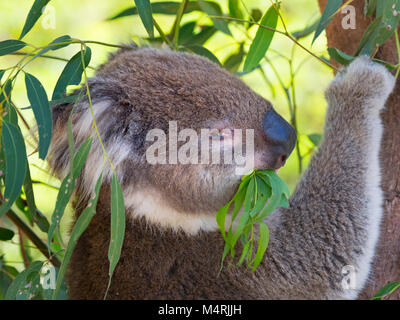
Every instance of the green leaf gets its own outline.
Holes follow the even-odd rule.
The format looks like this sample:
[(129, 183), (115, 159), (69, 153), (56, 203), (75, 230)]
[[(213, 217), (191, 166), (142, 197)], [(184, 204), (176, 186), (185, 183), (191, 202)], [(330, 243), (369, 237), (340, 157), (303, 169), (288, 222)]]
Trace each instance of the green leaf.
[(342, 5), (343, 1), (341, 0), (328, 0), (327, 4), (323, 12), (319, 23), (314, 36), (312, 43), (317, 39), (320, 34), (324, 31), (327, 26), (332, 20), (334, 16), (340, 8)]
[[(3, 300), (6, 293), (9, 287), (13, 280), (13, 278), (4, 270), (5, 271), (4, 273), (2, 269), (0, 269), (0, 294), (0, 299)], [(1, 268), (1, 264), (0, 262), (0, 267)]]
[(259, 228), (260, 236), (258, 243), (257, 251), (255, 256), (253, 265), (252, 270), (253, 271), (258, 267), (262, 260), (268, 246), (269, 238), (269, 230), (267, 226), (264, 222), (260, 222)]
[(184, 24), (179, 30), (179, 39), (178, 37), (179, 44), (183, 44), (194, 36), (194, 31), (196, 24), (196, 22), (194, 21)]
[(56, 288), (53, 294), (53, 300), (57, 297), (63, 281), (67, 267), (69, 262), (78, 240), (83, 233), (87, 228), (90, 222), (96, 213), (96, 209), (103, 175), (101, 173), (97, 181), (95, 186), (94, 195), (90, 200), (86, 208), (82, 212), (75, 223), (72, 231), (70, 237), (60, 269), (57, 278)]
[(50, 247), (56, 229), (59, 225), (63, 215), (66, 207), (73, 193), (75, 187), (76, 179), (79, 175), (85, 163), (89, 153), (91, 146), (92, 142), (92, 138), (89, 138), (82, 144), (76, 153), (73, 160), (72, 169), (70, 173), (64, 178), (62, 182), (58, 193), (55, 208), (51, 220), (51, 224), (49, 228), (48, 235), (48, 246)]
[[(39, 51), (32, 59), (34, 59), (48, 52), (49, 51), (54, 51), (65, 47), (69, 45), (70, 44), (61, 44), (64, 43), (69, 42), (72, 40), (70, 36), (66, 35), (59, 37), (54, 40), (47, 45), (49, 46)], [(61, 43), (58, 45), (56, 44)]]
[(349, 55), (343, 52), (336, 48), (328, 48), (328, 52), (331, 58), (335, 60), (341, 64), (345, 66), (349, 65), (355, 58), (355, 57)]
[[(23, 295), (25, 287), (29, 281), (30, 280), (36, 275), (38, 275), (43, 265), (43, 261), (35, 261), (30, 264), (27, 269), (24, 270), (16, 276), (14, 280), (7, 290), (7, 293), (5, 297), (5, 300), (14, 300), (18, 298), (18, 296)], [(31, 285), (29, 286), (32, 286), (32, 282)]]
[(284, 195), (282, 195), (281, 198), (281, 200), (279, 204), (279, 207), (288, 208), (286, 209), (290, 208), (290, 204), (288, 198)]
[(387, 0), (379, 0), (378, 2), (377, 0), (376, 13), (376, 17), (381, 17), (383, 15), (384, 9), (387, 5)]
[(152, 14), (152, 8), (149, 0), (135, 0), (135, 2), (138, 12), (143, 24), (149, 35), (152, 39), (154, 36), (154, 26)]
[[(365, 0), (364, 14), (367, 16), (372, 16), (375, 11), (377, 6), (377, 1), (379, 0)], [(380, 1), (378, 2), (383, 2), (381, 1)]]
[(3, 106), (3, 113), (2, 118), (10, 123), (15, 125), (18, 126), (18, 116), (15, 109), (14, 108), (11, 104), (11, 102), (12, 82), (9, 78), (0, 88), (0, 106)]
[(259, 176), (267, 182), (264, 178), (268, 178), (271, 186), (272, 194), (271, 198), (267, 205), (257, 218), (257, 221), (261, 221), (271, 214), (279, 205), (281, 202), (281, 198), (282, 194), (286, 194), (288, 196), (289, 191), (284, 183), (282, 183), (280, 178), (276, 174), (275, 172), (271, 171), (263, 171), (267, 174)]
[[(162, 2), (151, 3), (152, 14), (176, 15), (177, 12), (181, 3), (180, 2), (166, 1), (160, 1)], [(112, 17), (107, 20), (113, 20), (124, 17), (138, 14), (138, 10), (137, 7), (132, 7), (124, 10)], [(186, 8), (185, 13), (189, 13), (195, 11), (202, 11), (197, 1), (190, 1)], [(219, 4), (211, 1), (206, 1), (209, 5), (215, 8), (215, 10), (221, 9), (220, 8)]]
[(27, 92), (28, 98), (33, 110), (34, 115), (37, 123), (39, 135), (39, 158), (44, 160), (46, 157), (50, 143), (52, 135), (52, 115), (49, 104), (48, 100), (47, 95), (42, 85), (38, 79), (29, 73), (25, 73), (25, 81)]
[[(217, 214), (217, 223), (225, 242), (224, 252), (222, 256), (220, 273), (222, 269), (224, 260), (230, 250), (232, 258), (235, 256), (235, 245), (240, 238), (243, 245), (242, 252), (238, 262), (239, 266), (246, 259), (253, 270), (259, 265), (262, 259), (268, 245), (269, 233), (268, 228), (262, 220), (279, 206), (289, 208), (289, 196), (290, 192), (288, 187), (273, 170), (256, 170), (251, 173), (242, 177), (238, 190), (230, 202), (219, 210)], [(231, 224), (226, 235), (225, 224), (226, 216), (232, 203), (234, 203), (234, 208), (232, 215)], [(256, 223), (260, 224), (260, 239), (255, 239), (253, 227)], [(239, 211), (241, 212), (239, 221), (234, 231), (232, 225)], [(258, 243), (257, 251), (255, 257), (251, 262), (254, 242)], [(270, 198), (269, 202), (266, 201)]]
[(83, 70), (83, 68), (88, 66), (91, 59), (91, 51), (89, 47), (86, 47), (86, 50), (84, 52), (84, 62), (85, 66), (82, 65), (81, 51), (74, 55), (66, 65), (63, 70), (58, 80), (56, 85), (52, 96), (52, 100), (56, 100), (62, 98), (66, 93), (67, 86), (72, 85), (79, 85), (81, 81)]
[(43, 8), (47, 5), (50, 0), (35, 0), (35, 1), (29, 12), (24, 25), (23, 29), (19, 38), (20, 39), (22, 39), (32, 28), (36, 22), (42, 14), (42, 12)]
[[(255, 22), (258, 22), (262, 17), (262, 11), (257, 8), (255, 8), (251, 10), (251, 15)], [(251, 25), (252, 24), (248, 25), (251, 26)]]
[(246, 191), (246, 194), (243, 206), (243, 212), (240, 217), (239, 222), (233, 234), (231, 245), (232, 249), (235, 246), (237, 241), (241, 235), (247, 224), (250, 218), (250, 211), (253, 204), (254, 198), (255, 180), (253, 177), (250, 181)]
[(320, 142), (321, 142), (322, 136), (321, 134), (309, 134), (308, 136), (307, 134), (308, 139), (316, 146), (319, 146)]
[(30, 170), (28, 163), (27, 164), (27, 171), (25, 177), (24, 184), (23, 186), (27, 204), (29, 214), (32, 220), (33, 221), (36, 217), (36, 208), (33, 190), (31, 177)]
[(233, 54), (226, 59), (223, 65), (224, 68), (228, 70), (232, 73), (236, 72), (239, 68), (240, 64), (241, 64), (245, 54), (244, 51), (243, 47), (243, 43), (241, 44), (240, 45), (239, 50), (238, 52)]
[(190, 37), (182, 38), (181, 40), (181, 34), (180, 37), (180, 44), (183, 45), (196, 45), (201, 46), (209, 39), (214, 35), (217, 30), (217, 29), (212, 26), (207, 26), (203, 28), (202, 29), (199, 33), (191, 35)]
[(4, 228), (0, 227), (0, 240), (3, 241), (7, 241), (12, 239), (14, 235), (14, 232), (11, 230)]
[(188, 45), (190, 46), (185, 46), (186, 49), (191, 52), (204, 57), (217, 64), (221, 65), (217, 57), (210, 51), (204, 47), (197, 45)]
[(385, 66), (390, 72), (396, 70), (397, 68), (397, 66), (391, 64), (385, 61), (378, 59), (373, 59), (374, 62), (379, 63)]
[(110, 285), (113, 273), (118, 262), (120, 257), (124, 238), (125, 230), (125, 209), (123, 193), (122, 189), (120, 185), (114, 171), (113, 175), (111, 189), (111, 233), (109, 249), (108, 254), (108, 258), (110, 263), (109, 270), (109, 285)]
[(400, 0), (394, 0), (390, 1), (386, 1), (386, 5), (384, 7), (382, 15), (382, 21), (377, 35), (375, 41), (375, 48), (384, 44), (388, 40), (389, 40), (394, 33), (397, 28), (400, 18), (400, 14), (394, 14), (394, 12), (400, 11)]
[[(199, 0), (197, 1), (202, 11), (206, 13), (210, 16), (223, 16), (222, 11), (218, 4), (218, 6), (217, 7), (212, 5), (208, 2), (203, 0)], [(211, 18), (216, 29), (217, 29), (226, 34), (231, 36), (232, 35), (229, 29), (227, 22), (221, 19), (219, 19)]]
[(88, 138), (79, 148), (76, 154), (75, 155), (73, 162), (72, 171), (72, 175), (75, 180), (79, 175), (84, 165), (89, 154), (93, 139), (92, 138)]
[(37, 209), (36, 208), (36, 213), (34, 217), (34, 221), (38, 226), (40, 230), (46, 233), (48, 232), (50, 225), (46, 217)]
[(271, 188), (261, 177), (257, 176), (256, 175), (257, 189), (257, 200), (255, 205), (251, 211), (250, 213), (252, 217), (258, 215), (262, 210), (265, 206), (268, 200), (271, 196)]
[(22, 186), (24, 182), (26, 172), (27, 158), (24, 140), (20, 129), (14, 125), (3, 119), (2, 126), (2, 142), (5, 154), (5, 160), (6, 164), (5, 177), (4, 203), (0, 207), (0, 217), (9, 210), (11, 206), (18, 197), (21, 191)]
[(0, 42), (0, 56), (1, 56), (15, 52), (25, 47), (26, 45), (26, 43), (22, 41), (18, 40), (6, 40)]
[(359, 54), (361, 53), (368, 54), (368, 55), (372, 52), (372, 48), (375, 44), (373, 42), (378, 32), (378, 28), (382, 20), (382, 17), (378, 17), (372, 22), (370, 24), (366, 29), (361, 39), (358, 47), (354, 55), (355, 56), (361, 55)]
[(378, 292), (371, 300), (380, 300), (385, 296), (393, 294), (396, 290), (400, 288), (400, 282), (393, 282), (391, 283), (390, 283), (381, 288)]
[(226, 216), (229, 209), (232, 203), (232, 201), (231, 201), (226, 204), (226, 205), (219, 209), (216, 216), (217, 224), (222, 234), (224, 239), (226, 238), (225, 226)]
[(228, 6), (230, 15), (235, 18), (239, 19), (243, 19), (243, 14), (240, 8), (240, 4), (241, 0), (228, 0)]
[[(257, 31), (256, 35), (251, 45), (243, 67), (244, 72), (248, 72), (257, 66), (261, 60), (265, 55), (270, 45), (272, 40), (275, 33), (274, 31), (265, 29), (260, 26)], [(261, 21), (261, 25), (275, 29), (277, 25), (278, 19), (278, 13), (274, 6), (271, 6), (266, 12), (264, 16)]]
[(305, 28), (302, 30), (292, 33), (292, 36), (297, 40), (301, 39), (306, 37), (312, 33), (316, 30), (320, 22), (320, 19), (317, 19), (315, 22), (309, 25)]
[(36, 207), (33, 189), (32, 184), (31, 176), (29, 166), (27, 163), (27, 170), (24, 183), (24, 191), (28, 208), (29, 215), (31, 216), (34, 223), (36, 223), (40, 230), (46, 233), (48, 232), (49, 227), (49, 223), (47, 219)]
[(5, 72), (5, 70), (0, 70), (0, 82)]
[(245, 243), (243, 247), (241, 255), (237, 264), (238, 266), (242, 265), (242, 264), (247, 256), (249, 251), (250, 241), (249, 241)]

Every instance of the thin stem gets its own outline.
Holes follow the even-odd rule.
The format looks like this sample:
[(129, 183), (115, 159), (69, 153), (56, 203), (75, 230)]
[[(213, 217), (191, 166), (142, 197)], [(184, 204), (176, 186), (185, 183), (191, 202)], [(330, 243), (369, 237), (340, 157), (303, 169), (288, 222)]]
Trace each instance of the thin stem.
[(95, 116), (89, 88), (88, 82), (88, 78), (84, 61), (84, 49), (85, 45), (83, 42), (81, 45), (81, 58), (83, 69), (86, 91), (88, 98), (89, 103), (92, 116), (93, 120), (93, 126), (94, 128), (100, 144), (103, 151), (104, 156), (108, 161), (113, 171), (114, 171), (114, 167), (111, 160), (108, 155), (106, 151), (99, 132), (96, 121), (95, 120)]
[(23, 222), (15, 212), (10, 209), (6, 214), (9, 220), (11, 220), (27, 237), (54, 266), (59, 268), (61, 264), (60, 260), (57, 258), (51, 250), (36, 234), (28, 225)]
[(170, 48), (175, 48), (174, 44), (171, 42), (162, 30), (161, 28), (158, 24), (154, 18), (153, 19), (154, 25), (157, 30), (159, 33), (161, 38), (167, 43)]
[[(293, 126), (296, 132), (297, 135), (298, 133), (297, 120), (297, 107), (295, 91), (295, 81), (294, 83), (295, 76), (293, 66), (294, 55), (296, 46), (294, 45), (293, 44), (291, 58), (289, 61), (290, 72), (291, 82), (290, 84), (292, 100), (292, 112), (291, 123)], [(298, 159), (299, 165), (299, 171), (300, 175), (303, 170), (302, 162), (302, 158), (300, 148), (299, 140), (297, 138), (296, 145), (296, 151)]]
[[(398, 65), (400, 65), (400, 44), (398, 32), (398, 30), (396, 27), (395, 34), (395, 38), (396, 48), (398, 56)], [(400, 67), (398, 67), (396, 71), (395, 79), (397, 80), (400, 70)]]
[(175, 19), (171, 32), (172, 34), (172, 39), (170, 40), (174, 41), (175, 47), (176, 48), (178, 47), (179, 39), (179, 32), (181, 20), (186, 9), (188, 4), (189, 0), (183, 0), (180, 6)]
[[(59, 57), (51, 55), (41, 55), (37, 57), (40, 58), (44, 58), (56, 60), (67, 62), (69, 62), (69, 59)], [(34, 56), (34, 54), (32, 53), (19, 52), (15, 52), (13, 53), (8, 54), (11, 55), (15, 55), (20, 56), (25, 55), (30, 56)], [(94, 70), (96, 68), (89, 66), (86, 67)]]
[(292, 36), (287, 32), (278, 30), (258, 23), (243, 19), (239, 19), (230, 17), (214, 16), (208, 16), (211, 18), (227, 20), (242, 22), (246, 22), (252, 24), (257, 25), (262, 28), (268, 30), (281, 34), (285, 36), (297, 45), (315, 58), (331, 68), (338, 72), (340, 71), (340, 70), (328, 62), (323, 59), (322, 59), (305, 47), (300, 43)]
[(273, 2), (273, 0), (270, 0), (271, 3), (278, 15), (282, 23), (282, 25), (285, 31), (285, 33), (288, 33), (286, 26), (286, 25), (282, 16), (279, 9), (276, 4), (276, 3)]
[(29, 268), (28, 267), (30, 263), (29, 262), (28, 256), (25, 249), (24, 245), (24, 241), (22, 232), (20, 228), (18, 228), (19, 245), (25, 268)]

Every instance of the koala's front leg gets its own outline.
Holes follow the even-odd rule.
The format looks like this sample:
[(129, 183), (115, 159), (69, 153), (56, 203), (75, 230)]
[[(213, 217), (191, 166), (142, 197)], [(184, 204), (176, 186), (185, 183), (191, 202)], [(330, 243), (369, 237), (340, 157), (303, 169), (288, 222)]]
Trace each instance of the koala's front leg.
[(394, 85), (394, 77), (381, 65), (373, 63), (365, 56), (357, 59), (343, 72), (336, 76), (326, 93), (328, 107), (323, 141), (318, 151), (313, 157), (291, 200), (291, 208), (278, 213), (281, 217), (280, 225), (274, 230), (275, 235), (271, 246), (270, 257), (265, 260), (266, 265), (269, 259), (273, 262), (274, 274), (280, 272), (280, 289), (287, 298), (324, 298), (328, 299), (347, 298), (355, 298), (366, 282), (378, 238), (382, 209), (383, 194), (380, 185), (380, 170), (379, 153), (383, 128), (380, 119), (380, 112)]

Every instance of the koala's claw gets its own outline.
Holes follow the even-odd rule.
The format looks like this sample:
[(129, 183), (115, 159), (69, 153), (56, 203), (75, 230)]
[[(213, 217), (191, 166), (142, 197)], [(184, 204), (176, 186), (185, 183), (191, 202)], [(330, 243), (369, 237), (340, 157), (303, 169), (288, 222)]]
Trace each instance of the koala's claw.
[(338, 94), (358, 98), (362, 97), (379, 99), (385, 101), (392, 91), (395, 84), (395, 78), (383, 65), (372, 61), (368, 56), (362, 56), (355, 59), (350, 65), (337, 75), (328, 91), (336, 95)]

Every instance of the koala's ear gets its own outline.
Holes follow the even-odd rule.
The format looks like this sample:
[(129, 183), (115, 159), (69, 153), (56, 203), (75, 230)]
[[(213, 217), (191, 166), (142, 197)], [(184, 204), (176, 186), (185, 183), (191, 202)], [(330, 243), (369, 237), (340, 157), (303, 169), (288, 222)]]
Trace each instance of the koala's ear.
[(68, 118), (73, 106), (72, 104), (60, 104), (52, 107), (53, 130), (52, 134), (52, 138), (50, 147), (48, 160), (52, 173), (58, 176), (62, 176), (64, 174), (65, 168), (68, 168), (69, 164), (68, 142), (67, 135), (67, 128)]

